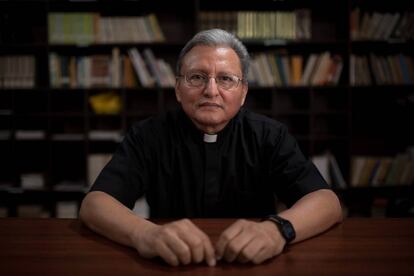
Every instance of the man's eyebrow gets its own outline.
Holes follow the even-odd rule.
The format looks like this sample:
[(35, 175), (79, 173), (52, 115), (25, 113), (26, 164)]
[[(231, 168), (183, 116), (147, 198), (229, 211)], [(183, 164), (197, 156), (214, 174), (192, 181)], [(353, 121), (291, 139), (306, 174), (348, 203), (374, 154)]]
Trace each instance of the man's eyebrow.
[[(194, 68), (187, 71), (187, 73), (200, 73), (208, 75), (211, 75), (210, 72), (207, 71), (209, 70), (201, 69)], [(239, 74), (234, 72), (225, 70), (220, 70), (222, 71), (217, 71), (216, 75), (228, 75), (239, 76)]]

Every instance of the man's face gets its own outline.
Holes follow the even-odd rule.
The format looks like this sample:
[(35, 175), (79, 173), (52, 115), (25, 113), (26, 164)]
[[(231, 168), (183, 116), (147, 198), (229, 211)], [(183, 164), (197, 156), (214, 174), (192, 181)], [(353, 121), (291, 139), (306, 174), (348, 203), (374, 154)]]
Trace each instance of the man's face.
[(241, 79), (242, 75), (241, 67), (239, 59), (233, 49), (225, 47), (196, 46), (189, 51), (185, 56), (182, 63), (181, 71), (181, 75), (192, 74), (208, 76), (206, 85), (199, 87), (195, 87), (188, 83), (184, 77), (179, 78), (175, 87), (175, 91), (177, 99), (181, 104), (183, 109), (197, 127), (207, 133), (215, 133), (223, 129), (228, 122), (235, 116), (244, 102), (248, 89), (246, 84), (240, 81), (237, 86), (230, 89), (225, 89), (216, 83), (214, 77), (221, 76), (235, 76)]

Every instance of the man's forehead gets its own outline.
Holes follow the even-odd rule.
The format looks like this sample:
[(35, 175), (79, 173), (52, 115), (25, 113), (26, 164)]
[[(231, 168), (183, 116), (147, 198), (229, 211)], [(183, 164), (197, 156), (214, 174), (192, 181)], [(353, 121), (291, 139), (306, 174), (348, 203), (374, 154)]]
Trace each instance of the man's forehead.
[(238, 56), (234, 50), (230, 47), (226, 46), (214, 46), (198, 45), (193, 48), (184, 56), (183, 61), (183, 65), (187, 67), (191, 67), (204, 64), (205, 63), (207, 64), (213, 62), (217, 65), (218, 64), (223, 64), (223, 66), (230, 66), (232, 67), (236, 66), (240, 69), (240, 61)]
[(223, 45), (212, 46), (204, 45), (198, 45), (194, 47), (184, 56), (184, 60), (185, 59), (192, 56), (200, 56), (204, 55), (209, 56), (207, 55), (224, 56), (230, 58), (234, 58), (238, 59), (238, 57), (236, 53), (231, 47)]

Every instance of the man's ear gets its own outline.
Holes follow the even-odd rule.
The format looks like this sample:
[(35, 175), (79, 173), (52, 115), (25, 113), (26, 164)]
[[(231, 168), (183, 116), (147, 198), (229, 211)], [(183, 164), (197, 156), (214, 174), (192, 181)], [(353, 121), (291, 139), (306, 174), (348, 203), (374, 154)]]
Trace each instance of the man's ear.
[(177, 77), (175, 85), (175, 92), (176, 98), (179, 103), (181, 103), (180, 92), (179, 88), (180, 84), (180, 81)]
[(247, 95), (248, 89), (248, 84), (243, 82), (242, 91), (241, 107), (242, 106), (243, 106)]

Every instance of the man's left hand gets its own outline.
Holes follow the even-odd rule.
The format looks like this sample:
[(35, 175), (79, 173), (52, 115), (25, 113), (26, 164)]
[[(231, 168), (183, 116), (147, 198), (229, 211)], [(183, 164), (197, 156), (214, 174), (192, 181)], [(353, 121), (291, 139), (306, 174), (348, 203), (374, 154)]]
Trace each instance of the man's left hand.
[(282, 252), (286, 242), (274, 223), (270, 221), (257, 222), (240, 219), (227, 228), (220, 236), (216, 244), (216, 256), (218, 260), (223, 259), (229, 262), (237, 261), (243, 263), (251, 262), (258, 264), (281, 253)]

